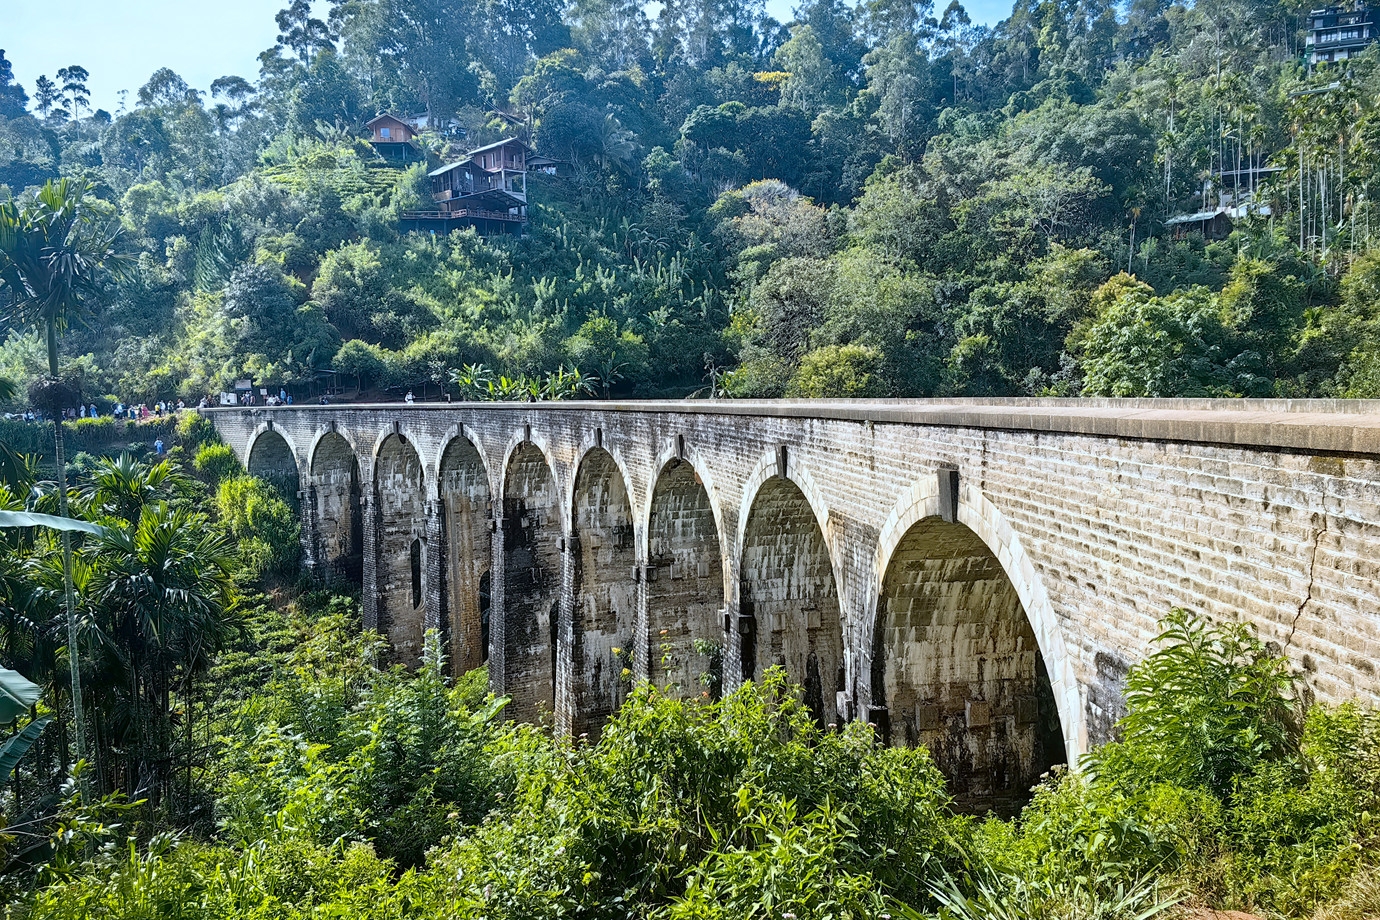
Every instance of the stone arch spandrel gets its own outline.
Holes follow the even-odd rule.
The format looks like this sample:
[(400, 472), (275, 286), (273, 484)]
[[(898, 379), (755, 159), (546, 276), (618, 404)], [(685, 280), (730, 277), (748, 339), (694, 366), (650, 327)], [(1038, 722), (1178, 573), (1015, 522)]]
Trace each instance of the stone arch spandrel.
[[(964, 481), (960, 487), (956, 521), (975, 533), (998, 560), (1011, 582), (1033, 630), (1050, 678), (1070, 766), (1076, 768), (1089, 747), (1086, 714), (1077, 677), (1076, 664), (1064, 640), (1062, 629), (1043, 584), (1020, 539), (1007, 520), (978, 487)], [(877, 627), (878, 601), (881, 582), (900, 543), (912, 526), (925, 519), (942, 516), (936, 475), (932, 473), (919, 479), (906, 496), (893, 508), (880, 532), (876, 559), (870, 581), (874, 588), (870, 593), (865, 620), (867, 634), (861, 637), (860, 652), (865, 657), (859, 670), (858, 686), (870, 700), (870, 689), (861, 676), (869, 674)]]

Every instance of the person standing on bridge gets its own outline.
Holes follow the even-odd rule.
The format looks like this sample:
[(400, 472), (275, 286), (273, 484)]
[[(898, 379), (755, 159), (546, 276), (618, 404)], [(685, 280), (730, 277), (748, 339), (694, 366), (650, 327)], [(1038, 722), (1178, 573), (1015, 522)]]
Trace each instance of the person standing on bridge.
[(410, 405), (414, 403), (414, 394), (410, 389), (406, 394), (405, 398), (405, 402)]

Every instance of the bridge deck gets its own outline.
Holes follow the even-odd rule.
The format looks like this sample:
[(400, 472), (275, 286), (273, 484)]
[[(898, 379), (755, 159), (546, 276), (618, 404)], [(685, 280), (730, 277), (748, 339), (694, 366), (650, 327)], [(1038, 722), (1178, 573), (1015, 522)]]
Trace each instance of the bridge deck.
[[(991, 399), (827, 400), (670, 400), (499, 402), (342, 403), (327, 406), (305, 405), (253, 408), (273, 412), (320, 412), (481, 409), (561, 411), (604, 411), (782, 418), (807, 418), (929, 426), (1041, 432), (1217, 445), (1303, 452), (1380, 455), (1380, 400), (1262, 399), (1111, 399), (995, 398)], [(208, 412), (245, 411), (238, 407), (215, 407)]]

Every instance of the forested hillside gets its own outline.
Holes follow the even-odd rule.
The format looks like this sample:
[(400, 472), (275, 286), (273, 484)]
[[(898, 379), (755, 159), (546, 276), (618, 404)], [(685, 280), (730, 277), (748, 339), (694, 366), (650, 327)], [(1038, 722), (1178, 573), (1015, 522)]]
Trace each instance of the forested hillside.
[[(361, 389), (423, 388), (434, 397), (467, 364), (514, 376), (577, 368), (600, 379), (597, 391), (625, 395), (1380, 395), (1376, 320), (1380, 267), (1370, 195), (1380, 153), (1380, 72), (1374, 47), (1359, 60), (1307, 68), (1300, 5), (1270, 0), (1203, 0), (1196, 4), (1021, 1), (998, 26), (974, 26), (957, 0), (942, 10), (908, 0), (806, 0), (791, 23), (777, 23), (750, 0), (675, 0), (655, 9), (622, 0), (484, 0), (333, 0), (324, 20), (301, 0), (279, 14), (280, 42), (260, 55), (260, 74), (220, 78), (204, 94), (162, 68), (115, 113), (91, 111), (81, 66), (22, 88), (0, 55), (0, 182), (16, 195), (55, 176), (80, 177), (117, 208), (134, 265), (110, 289), (95, 320), (63, 343), (86, 395), (139, 401), (203, 395), (244, 377), (291, 388), (330, 368)], [(364, 140), (363, 122), (382, 110), (425, 113), (457, 130), (422, 137), (434, 164), (515, 132), (570, 166), (570, 176), (533, 182), (530, 231), (521, 238), (400, 235), (398, 212), (430, 200), (424, 166), (388, 167)], [(1279, 166), (1225, 240), (1167, 232), (1165, 218), (1215, 207), (1255, 168)], [(24, 382), (43, 369), (43, 345), (31, 331), (11, 329), (0, 351), (0, 374)]]

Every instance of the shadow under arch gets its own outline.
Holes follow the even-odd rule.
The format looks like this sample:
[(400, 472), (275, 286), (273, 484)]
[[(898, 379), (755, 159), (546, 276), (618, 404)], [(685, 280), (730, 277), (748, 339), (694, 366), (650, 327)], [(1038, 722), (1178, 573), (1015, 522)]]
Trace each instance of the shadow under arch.
[(703, 476), (691, 460), (672, 457), (660, 466), (651, 490), (647, 514), (647, 570), (646, 599), (649, 642), (649, 677), (660, 688), (676, 687), (683, 696), (697, 695), (703, 688), (716, 697), (723, 688), (726, 635), (720, 618), (725, 604), (725, 564), (718, 514)]
[(518, 442), (507, 455), (503, 474), (502, 507), (503, 572), (499, 573), (502, 580), (503, 654), (502, 688), (512, 698), (508, 710), (514, 719), (536, 721), (545, 712), (555, 712), (558, 612), (562, 575), (561, 567), (562, 511), (554, 473), (543, 450), (530, 440)]
[(315, 531), (312, 557), (327, 583), (344, 582), (361, 585), (363, 572), (363, 502), (360, 466), (354, 447), (344, 435), (328, 430), (321, 434), (312, 446), (309, 464), (309, 495), (314, 501)]
[[(935, 477), (920, 479), (892, 511), (880, 533), (875, 569), (878, 578), (863, 643), (871, 658), (869, 689), (874, 708), (883, 704), (892, 740), (949, 744), (936, 758), (966, 765), (969, 774), (986, 770), (988, 778), (1010, 776), (1006, 785), (1024, 795), (1035, 778), (1054, 762), (1076, 765), (1087, 750), (1087, 732), (1075, 667), (1049, 599), (1016, 532), (981, 490), (967, 482), (960, 488), (953, 520), (945, 521)], [(986, 732), (986, 748), (960, 736), (965, 726)]]
[(245, 467), (247, 472), (266, 481), (275, 487), (294, 510), (298, 509), (301, 482), (296, 450), (286, 436), (275, 428), (263, 425), (253, 435), (246, 452)]
[(388, 640), (394, 660), (414, 668), (421, 660), (427, 612), (426, 559), (428, 547), (425, 473), (418, 449), (405, 435), (395, 432), (387, 435), (377, 444), (373, 466), (373, 484), (377, 534), (376, 580), (378, 593), (379, 628)]
[(482, 452), (476, 443), (457, 427), (448, 436), (437, 462), (437, 485), (442, 514), (442, 537), (444, 545), (434, 550), (443, 553), (442, 564), (438, 570), (443, 589), (436, 594), (444, 605), (437, 618), (448, 641), (452, 672), (458, 675), (478, 667), (489, 659), (486, 619), (489, 611), (487, 579), (492, 560), (492, 506), (489, 474)]
[(771, 666), (783, 666), (790, 679), (803, 687), (806, 702), (820, 725), (842, 721), (836, 696), (847, 689), (847, 677), (843, 643), (840, 588), (826, 531), (827, 518), (809, 475), (777, 460), (774, 465), (759, 464), (745, 491), (744, 512), (740, 519), (739, 558), (739, 622), (742, 679), (754, 679)]
[(633, 508), (625, 475), (613, 455), (601, 446), (584, 452), (572, 480), (571, 516), (572, 608), (571, 615), (572, 731), (597, 736), (604, 722), (617, 710), (625, 697), (627, 684), (622, 675), (624, 656), (635, 648), (637, 591), (635, 579), (636, 557)]

